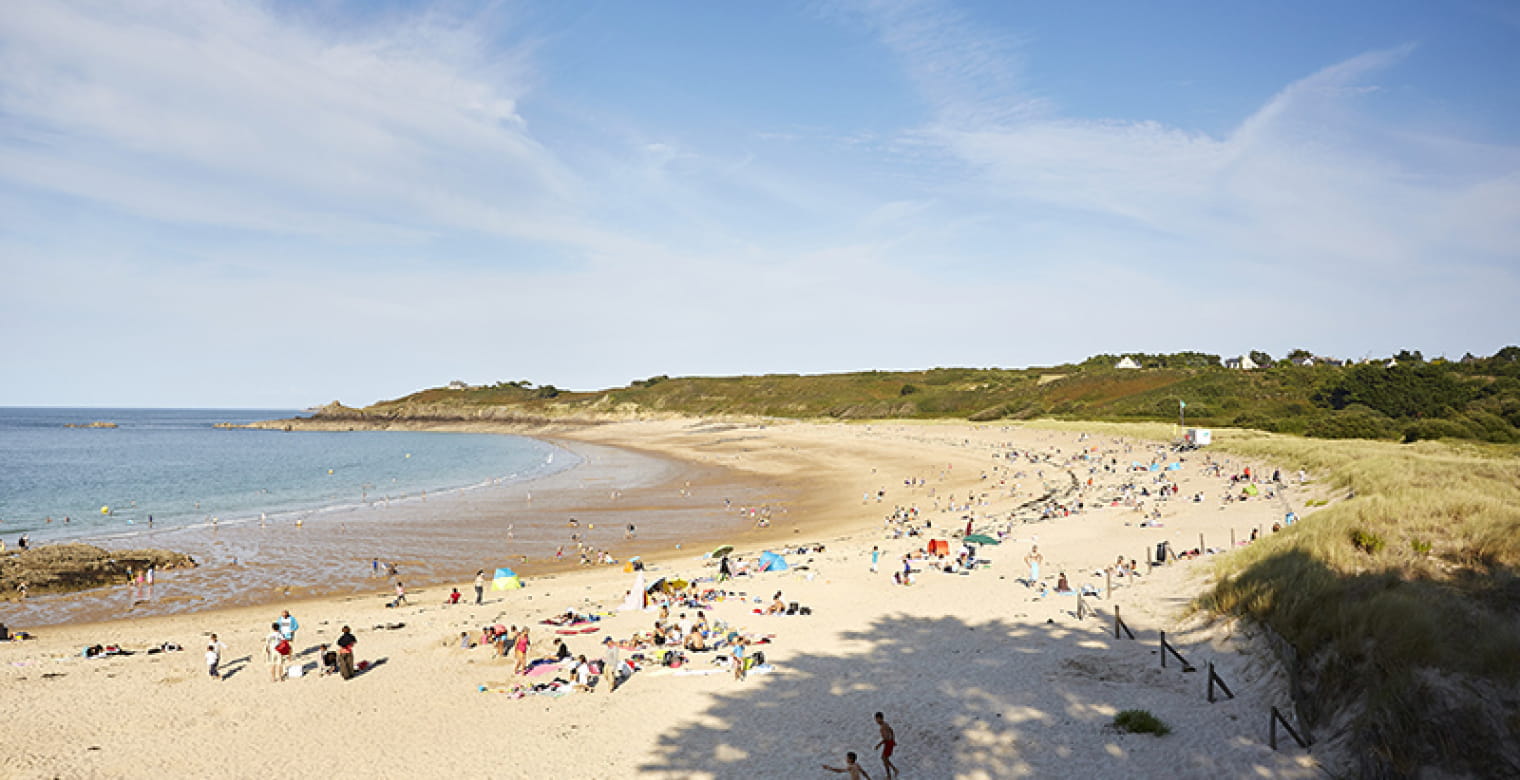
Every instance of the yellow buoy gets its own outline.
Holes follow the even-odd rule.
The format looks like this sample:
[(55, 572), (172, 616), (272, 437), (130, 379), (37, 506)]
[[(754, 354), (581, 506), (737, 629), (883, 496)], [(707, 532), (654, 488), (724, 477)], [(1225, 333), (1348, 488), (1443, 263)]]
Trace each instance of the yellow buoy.
[(109, 514), (110, 510), (109, 511), (109, 506), (102, 506), (100, 510), (101, 514)]
[(334, 470), (332, 469), (328, 469), (327, 473), (331, 476), (334, 472)]

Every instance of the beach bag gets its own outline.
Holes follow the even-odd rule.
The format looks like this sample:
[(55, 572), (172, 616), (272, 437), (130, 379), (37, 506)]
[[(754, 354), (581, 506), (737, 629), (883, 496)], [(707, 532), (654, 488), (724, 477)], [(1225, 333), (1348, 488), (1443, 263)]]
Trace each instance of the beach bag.
[(283, 656), (287, 656), (291, 654), (292, 648), (290, 642), (283, 639), (275, 645), (275, 649), (277, 653)]

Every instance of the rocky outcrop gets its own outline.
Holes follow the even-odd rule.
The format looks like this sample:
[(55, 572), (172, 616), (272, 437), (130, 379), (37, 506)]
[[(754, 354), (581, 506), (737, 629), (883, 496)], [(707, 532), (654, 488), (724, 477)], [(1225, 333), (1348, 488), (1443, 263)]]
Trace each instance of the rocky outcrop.
[(142, 572), (151, 566), (159, 572), (196, 566), (194, 559), (185, 554), (155, 549), (114, 551), (90, 545), (73, 543), (41, 546), (26, 550), (11, 550), (0, 555), (0, 601), (14, 601), (22, 597), (20, 586), (25, 583), (27, 595), (73, 592), (109, 585), (128, 583), (131, 573)]

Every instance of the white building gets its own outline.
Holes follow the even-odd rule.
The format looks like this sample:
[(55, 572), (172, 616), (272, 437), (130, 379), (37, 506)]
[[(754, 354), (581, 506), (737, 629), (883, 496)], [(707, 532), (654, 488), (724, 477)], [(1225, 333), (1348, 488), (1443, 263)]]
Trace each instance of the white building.
[(1141, 368), (1141, 365), (1130, 357), (1129, 356), (1125, 356), (1115, 364), (1114, 368), (1121, 369), (1137, 369)]
[(1243, 355), (1238, 357), (1225, 359), (1224, 364), (1226, 368), (1244, 370), (1252, 370), (1260, 367), (1247, 355)]

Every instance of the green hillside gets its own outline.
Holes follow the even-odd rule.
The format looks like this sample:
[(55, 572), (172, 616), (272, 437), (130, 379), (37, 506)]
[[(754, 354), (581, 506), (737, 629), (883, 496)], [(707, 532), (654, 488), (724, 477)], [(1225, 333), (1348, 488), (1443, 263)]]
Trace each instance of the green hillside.
[(560, 419), (634, 413), (727, 414), (798, 418), (878, 419), (899, 418), (957, 418), (978, 421), (1036, 418), (1175, 422), (1183, 402), (1187, 425), (1249, 428), (1327, 438), (1418, 439), (1453, 438), (1503, 442), (1520, 442), (1520, 347), (1510, 346), (1489, 357), (1425, 361), (1416, 353), (1401, 353), (1393, 366), (1386, 359), (1348, 366), (1279, 364), (1251, 370), (1225, 369), (1217, 356), (1189, 352), (1164, 355), (1133, 355), (1142, 369), (1115, 369), (1119, 355), (1099, 355), (1078, 364), (1016, 370), (945, 368), (915, 371), (725, 377), (654, 377), (620, 388), (595, 391), (565, 391), (524, 381), (461, 389), (434, 388), (360, 410), (328, 409), (318, 416), (380, 418), (471, 418), (486, 415)]

